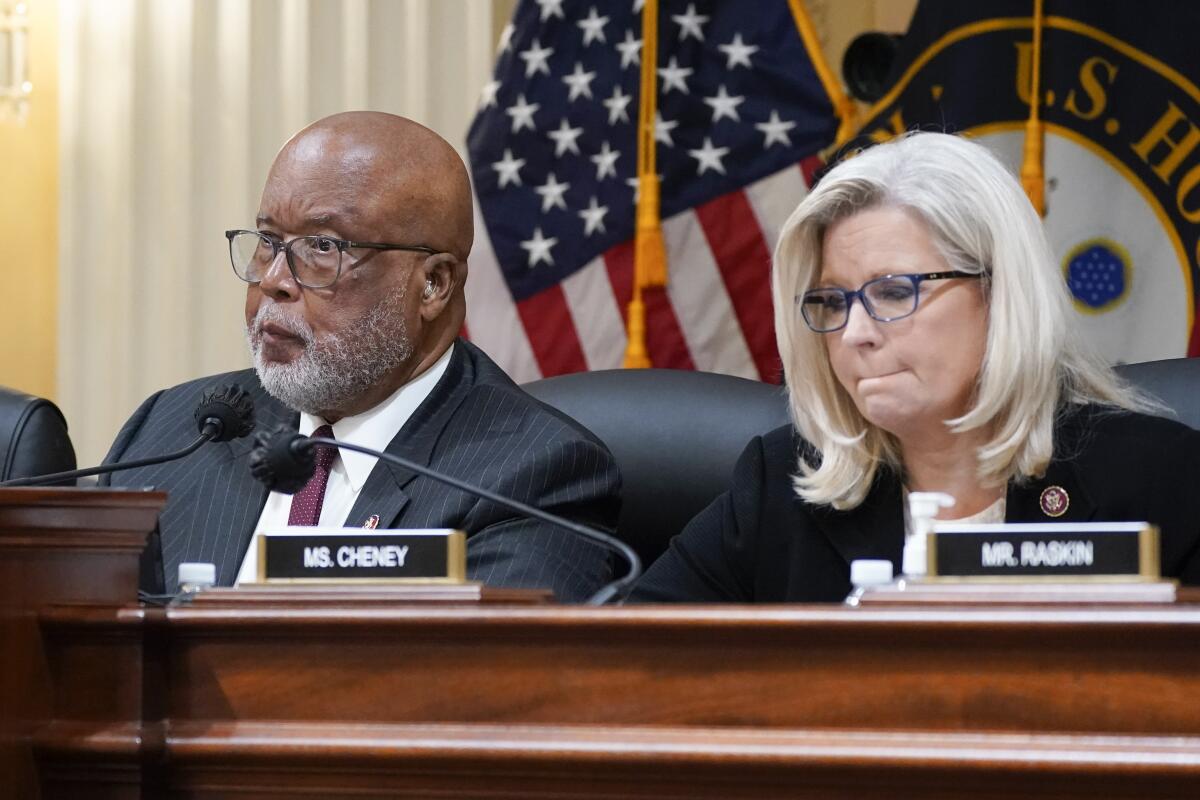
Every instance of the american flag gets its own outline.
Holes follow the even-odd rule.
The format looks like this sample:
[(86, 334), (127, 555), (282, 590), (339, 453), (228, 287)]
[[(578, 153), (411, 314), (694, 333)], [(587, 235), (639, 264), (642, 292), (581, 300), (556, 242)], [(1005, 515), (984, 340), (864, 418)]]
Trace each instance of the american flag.
[[(562, 373), (620, 367), (626, 344), (625, 317), (632, 292), (637, 159), (636, 136), (641, 51), (641, 0), (522, 0), (502, 36), (492, 80), (485, 87), (467, 140), (476, 207), (476, 239), (467, 287), (468, 332), (519, 382)], [(786, 0), (664, 0), (660, 3), (655, 131), (669, 286), (644, 292), (647, 314), (647, 347), (654, 366), (715, 371), (774, 382), (779, 379), (769, 285), (769, 258), (781, 225), (803, 196), (819, 163), (817, 152), (832, 142), (837, 128), (833, 107), (815, 71)]]

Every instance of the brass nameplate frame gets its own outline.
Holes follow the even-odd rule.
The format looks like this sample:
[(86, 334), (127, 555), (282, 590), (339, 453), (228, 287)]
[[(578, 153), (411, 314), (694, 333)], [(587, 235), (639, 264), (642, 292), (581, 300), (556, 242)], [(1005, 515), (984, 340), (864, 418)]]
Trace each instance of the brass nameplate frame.
[(363, 530), (352, 528), (297, 528), (263, 533), (258, 542), (257, 579), (259, 583), (350, 584), (374, 583), (462, 583), (466, 581), (466, 534), (455, 530)]
[(1161, 576), (1158, 528), (1146, 522), (1123, 522), (1119, 523), (1037, 523), (936, 525), (935, 531), (929, 534), (927, 549), (927, 576), (929, 580), (979, 582), (1100, 582), (1157, 581)]

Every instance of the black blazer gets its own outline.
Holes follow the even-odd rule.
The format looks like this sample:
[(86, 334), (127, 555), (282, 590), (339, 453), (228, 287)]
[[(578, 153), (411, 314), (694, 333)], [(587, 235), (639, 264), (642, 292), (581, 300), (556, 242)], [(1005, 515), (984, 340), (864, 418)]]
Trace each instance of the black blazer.
[[(751, 441), (736, 466), (731, 489), (694, 518), (638, 582), (630, 598), (632, 602), (691, 601), (714, 602), (841, 602), (850, 591), (849, 564), (857, 558), (887, 558), (899, 574), (904, 540), (902, 485), (894, 471), (882, 469), (862, 505), (846, 512), (807, 503), (797, 498), (791, 482), (804, 443), (789, 425)], [(1007, 491), (1006, 522), (1052, 521), (1039, 506), (1042, 490), (1053, 485), (1063, 488), (1070, 504), (1058, 521), (1148, 521), (1160, 526), (1163, 574), (1200, 585), (1200, 433), (1177, 422), (1144, 415), (1079, 407), (1064, 416), (1055, 433), (1055, 456), (1044, 477), (1022, 485), (1010, 483)]]
[[(386, 450), (504, 495), (607, 531), (614, 529), (619, 509), (619, 474), (610, 453), (598, 439), (570, 418), (528, 396), (478, 348), (459, 339), (445, 374), (391, 442), (378, 444)], [(373, 469), (345, 523), (347, 527), (361, 527), (372, 515), (379, 515), (379, 528), (458, 528), (468, 533), (468, 576), (494, 586), (551, 587), (561, 600), (582, 600), (612, 578), (606, 550), (539, 521), (524, 519), (507, 510), (382, 461)], [(170, 492), (159, 522), (165, 589), (175, 591), (178, 564), (185, 561), (214, 562), (219, 585), (230, 585), (235, 579), (269, 492), (250, 475), (247, 462), (253, 436), (226, 443), (205, 445), (195, 454), (176, 462), (113, 474), (111, 486), (153, 487)], [(105, 462), (139, 459), (181, 448), (197, 436), (192, 413), (204, 390), (235, 382), (252, 394), (258, 431), (284, 424), (298, 428), (299, 415), (265, 393), (253, 369), (191, 381), (147, 398), (120, 431)]]

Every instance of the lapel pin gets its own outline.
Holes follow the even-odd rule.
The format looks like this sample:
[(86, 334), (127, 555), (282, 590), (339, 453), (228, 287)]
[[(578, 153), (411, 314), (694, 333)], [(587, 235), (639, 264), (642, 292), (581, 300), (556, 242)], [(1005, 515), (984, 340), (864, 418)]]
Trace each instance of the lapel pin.
[(376, 529), (379, 523), (380, 519), (378, 515), (372, 515), (363, 523), (362, 528), (365, 529), (372, 530)]
[(1060, 486), (1052, 485), (1042, 491), (1039, 502), (1041, 510), (1048, 516), (1054, 518), (1060, 517), (1068, 510), (1070, 501), (1068, 493)]

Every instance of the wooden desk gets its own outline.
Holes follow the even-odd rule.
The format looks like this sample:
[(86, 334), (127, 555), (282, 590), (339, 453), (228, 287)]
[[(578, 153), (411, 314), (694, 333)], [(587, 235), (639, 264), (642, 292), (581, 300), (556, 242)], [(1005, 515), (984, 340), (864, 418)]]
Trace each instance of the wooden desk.
[(219, 591), (168, 609), (96, 602), (48, 603), (38, 611), (36, 648), (53, 698), (26, 738), (42, 797), (469, 797), (473, 798), (1062, 797), (1196, 797), (1200, 786), (1200, 606), (977, 608), (706, 607), (595, 609), (517, 604), (520, 596), (499, 596), (489, 603), (393, 603), (381, 598), (303, 601)]

